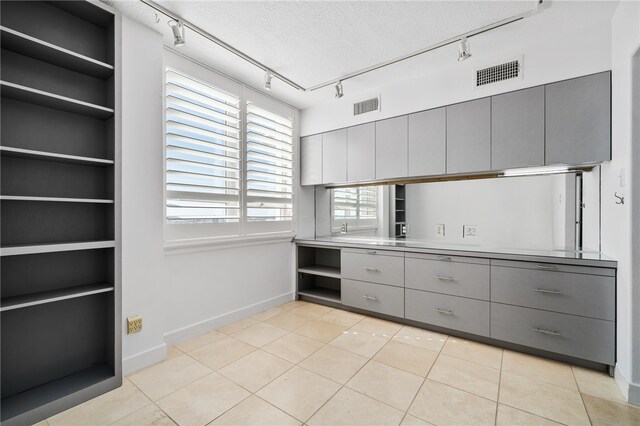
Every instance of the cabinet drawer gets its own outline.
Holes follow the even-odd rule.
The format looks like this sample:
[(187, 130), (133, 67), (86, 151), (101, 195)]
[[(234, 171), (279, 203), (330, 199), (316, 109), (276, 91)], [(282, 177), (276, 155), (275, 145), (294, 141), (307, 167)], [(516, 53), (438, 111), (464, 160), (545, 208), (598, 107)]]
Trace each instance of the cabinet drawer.
[(485, 300), (489, 300), (490, 292), (490, 266), (486, 265), (412, 258), (408, 257), (405, 260), (405, 287), (414, 289)]
[(615, 322), (607, 321), (521, 307), (491, 303), (491, 337), (497, 339), (574, 357), (610, 365), (615, 365)]
[(342, 304), (349, 306), (392, 316), (400, 317), (404, 317), (404, 289), (396, 287), (366, 282), (343, 279), (342, 282), (341, 292)]
[(405, 318), (425, 323), (484, 336), (489, 336), (490, 306), (489, 302), (428, 292), (405, 289)]
[(496, 266), (529, 269), (545, 271), (574, 273), (592, 275), (598, 275), (615, 277), (617, 271), (613, 268), (607, 268), (587, 266), (579, 266), (562, 264), (546, 263), (522, 261), (496, 260), (491, 260), (491, 265)]
[(371, 253), (350, 251), (343, 250), (341, 262), (342, 268), (342, 275), (344, 278), (390, 285), (404, 287), (404, 257), (395, 254), (391, 256), (382, 255), (380, 251), (372, 251)]
[(613, 321), (615, 317), (615, 277), (549, 271), (491, 266), (491, 301), (576, 315)]

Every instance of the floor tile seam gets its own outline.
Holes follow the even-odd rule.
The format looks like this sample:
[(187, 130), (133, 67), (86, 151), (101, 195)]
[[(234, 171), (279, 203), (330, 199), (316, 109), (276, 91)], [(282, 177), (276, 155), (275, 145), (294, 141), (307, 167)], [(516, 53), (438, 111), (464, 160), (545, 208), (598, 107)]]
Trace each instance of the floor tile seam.
[(556, 419), (551, 418), (547, 416), (532, 412), (523, 408), (515, 406), (511, 404), (499, 401), (497, 406), (502, 405), (503, 405), (516, 410), (521, 411), (528, 414), (548, 420), (555, 423), (563, 425), (567, 425), (567, 423), (565, 423)]
[[(205, 423), (205, 425), (209, 425), (213, 423), (216, 420), (231, 410), (244, 401), (249, 398), (252, 394), (250, 391), (249, 394), (244, 397), (239, 401), (221, 413)], [(179, 425), (177, 426), (190, 426), (192, 425), (181, 424), (177, 422), (175, 423)]]
[[(156, 405), (153, 401), (149, 399), (149, 403), (148, 403), (141, 407), (129, 413), (125, 414), (124, 415), (109, 423), (107, 424), (110, 425), (116, 423), (121, 420), (128, 416), (136, 413), (150, 406), (151, 405)], [(46, 423), (51, 424), (48, 422), (48, 418)]]
[(502, 368), (504, 357), (504, 350), (500, 350), (500, 364), (498, 382), (498, 390), (496, 398), (497, 398), (496, 411), (494, 421), (494, 425), (498, 426), (497, 425), (498, 412), (499, 412), (501, 384), (502, 380)]
[(579, 388), (573, 389), (572, 387), (571, 389), (563, 386), (558, 385), (536, 377), (532, 377), (512, 372), (509, 372), (501, 370), (500, 376), (501, 378), (505, 375), (517, 376), (516, 377), (534, 381), (541, 384), (552, 386), (552, 387), (571, 392), (575, 392), (580, 393)]
[(494, 400), (490, 398), (468, 390), (463, 389), (457, 386), (447, 383), (443, 382), (438, 379), (431, 378), (427, 376), (426, 378), (432, 381), (440, 384), (445, 385), (457, 390), (479, 397), (497, 404), (499, 402), (496, 395), (496, 399)]
[(244, 389), (253, 394), (257, 393), (258, 392), (265, 387), (285, 374), (297, 366), (289, 361), (287, 361), (288, 363), (293, 365), (290, 366), (283, 372), (276, 377), (270, 380), (255, 391), (248, 389), (239, 383), (236, 382), (232, 379), (223, 374), (218, 371), (217, 372), (228, 380)]
[(489, 366), (473, 361), (455, 356), (450, 354), (444, 353), (442, 353), (442, 355), (448, 357), (453, 358), (456, 360), (462, 361), (477, 366), (491, 369), (498, 372), (499, 376), (501, 376), (501, 364), (499, 368)]

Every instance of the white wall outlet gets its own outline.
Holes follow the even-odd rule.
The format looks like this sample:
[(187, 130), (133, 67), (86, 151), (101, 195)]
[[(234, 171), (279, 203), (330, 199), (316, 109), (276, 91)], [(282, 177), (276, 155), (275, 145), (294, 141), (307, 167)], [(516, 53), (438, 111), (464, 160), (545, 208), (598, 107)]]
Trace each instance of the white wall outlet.
[(463, 238), (477, 238), (478, 236), (478, 226), (476, 225), (463, 225)]
[(444, 237), (445, 235), (445, 224), (436, 224), (436, 231), (435, 229), (436, 236), (440, 237)]

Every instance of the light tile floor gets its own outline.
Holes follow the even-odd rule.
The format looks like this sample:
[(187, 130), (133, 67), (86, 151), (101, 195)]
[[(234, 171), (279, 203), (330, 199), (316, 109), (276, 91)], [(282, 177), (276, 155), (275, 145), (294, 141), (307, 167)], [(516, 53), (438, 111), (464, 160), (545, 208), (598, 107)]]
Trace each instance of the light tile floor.
[(640, 408), (626, 403), (613, 380), (605, 374), (365, 316), (303, 302), (291, 302), (171, 347), (167, 360), (129, 376), (121, 388), (50, 418), (43, 425), (229, 425), (526, 425), (582, 424), (605, 425), (640, 425)]

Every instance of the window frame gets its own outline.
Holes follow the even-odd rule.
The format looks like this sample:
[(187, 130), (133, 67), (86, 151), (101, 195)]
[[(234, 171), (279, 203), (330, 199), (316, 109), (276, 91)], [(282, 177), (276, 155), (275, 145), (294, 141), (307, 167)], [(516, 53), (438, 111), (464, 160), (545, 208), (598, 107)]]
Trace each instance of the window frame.
[[(330, 196), (330, 234), (335, 235), (342, 234), (341, 227), (343, 223), (347, 223), (347, 233), (354, 234), (361, 233), (365, 233), (379, 229), (381, 217), (381, 208), (380, 204), (383, 196), (380, 186), (360, 186), (348, 188), (337, 188), (331, 189)], [(336, 190), (343, 190), (356, 189), (357, 191), (356, 218), (338, 219), (335, 216)], [(360, 218), (360, 190), (364, 188), (371, 188), (375, 188), (376, 200), (376, 214), (375, 218), (369, 219), (364, 219)]]
[[(162, 213), (164, 245), (168, 249), (183, 247), (221, 244), (232, 242), (273, 240), (294, 237), (297, 227), (298, 164), (299, 134), (299, 111), (286, 103), (259, 92), (238, 81), (224, 75), (205, 65), (183, 56), (169, 49), (164, 50), (162, 71), (163, 75), (162, 100), (162, 150), (163, 180), (162, 184), (163, 198)], [(239, 96), (241, 113), (240, 140), (240, 221), (225, 223), (170, 223), (167, 218), (167, 154), (166, 97), (166, 69), (172, 69), (228, 93)], [(247, 177), (247, 140), (246, 136), (247, 126), (247, 102), (251, 102), (262, 108), (279, 115), (291, 118), (293, 122), (292, 151), (293, 158), (292, 221), (247, 221), (246, 185)]]

